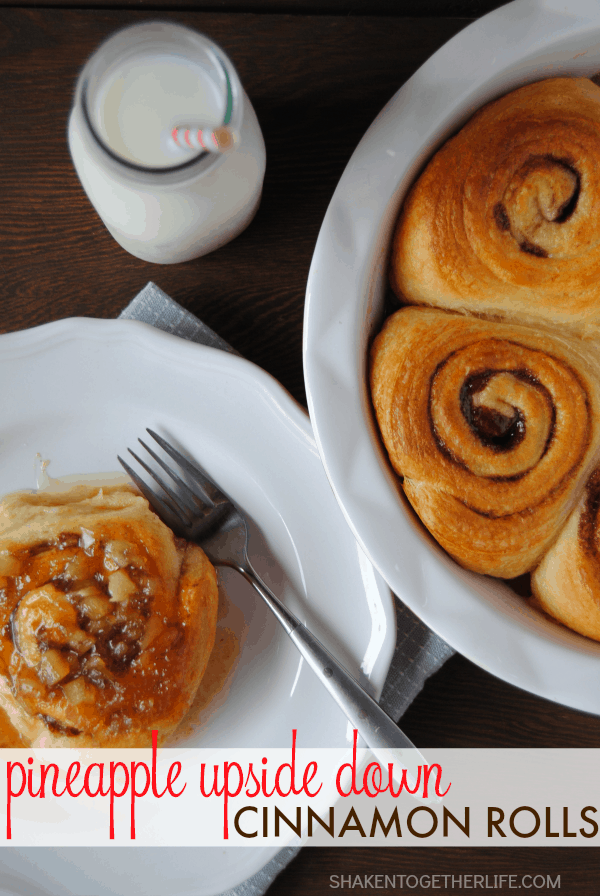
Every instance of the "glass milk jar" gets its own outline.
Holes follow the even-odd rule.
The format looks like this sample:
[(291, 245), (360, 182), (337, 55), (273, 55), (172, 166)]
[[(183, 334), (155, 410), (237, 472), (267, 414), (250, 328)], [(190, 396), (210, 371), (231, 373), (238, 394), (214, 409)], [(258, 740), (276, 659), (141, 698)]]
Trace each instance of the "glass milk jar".
[[(259, 205), (265, 168), (265, 147), (256, 115), (230, 60), (211, 40), (187, 28), (169, 22), (146, 22), (121, 30), (101, 45), (87, 62), (78, 79), (68, 129), (69, 146), (75, 168), (85, 192), (111, 234), (123, 248), (142, 260), (159, 263), (184, 262), (205, 254), (233, 239), (249, 224)], [(170, 136), (174, 129), (203, 128), (204, 135), (223, 125), (235, 140), (230, 152), (210, 152), (178, 146)]]

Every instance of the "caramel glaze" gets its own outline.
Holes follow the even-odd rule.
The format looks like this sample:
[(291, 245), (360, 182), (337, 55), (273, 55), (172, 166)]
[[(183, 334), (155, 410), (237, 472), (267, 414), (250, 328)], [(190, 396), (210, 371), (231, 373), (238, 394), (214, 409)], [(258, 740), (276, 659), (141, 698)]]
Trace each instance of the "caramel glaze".
[(0, 708), (0, 749), (7, 748), (26, 748), (28, 744), (25, 739), (21, 737), (19, 733), (13, 725), (7, 712)]
[[(2, 576), (0, 591), (0, 662), (9, 671), (13, 692), (32, 714), (43, 720), (50, 731), (72, 737), (79, 735), (80, 729), (54, 717), (48, 709), (55, 700), (60, 700), (70, 682), (81, 680), (86, 688), (84, 704), (90, 704), (90, 712), (103, 714), (105, 724), (117, 730), (132, 712), (144, 714), (149, 707), (160, 716), (173, 699), (172, 668), (176, 666), (185, 641), (185, 632), (169, 605), (161, 606), (160, 630), (152, 637), (148, 624), (161, 587), (155, 562), (142, 545), (133, 543), (133, 561), (121, 567), (135, 586), (135, 593), (123, 601), (110, 600), (108, 580), (111, 572), (106, 568), (106, 540), (98, 539), (85, 551), (80, 547), (80, 535), (67, 533), (53, 543), (44, 542), (13, 554), (19, 566), (19, 576)], [(79, 647), (64, 636), (63, 626), (40, 623), (35, 630), (36, 647), (43, 657), (48, 651), (60, 654), (70, 669), (57, 683), (41, 680), (36, 671), (25, 662), (19, 647), (15, 621), (20, 603), (28, 594), (48, 584), (52, 585), (75, 611), (79, 631), (84, 636)], [(103, 615), (90, 613), (81, 597), (82, 588), (91, 589), (100, 601), (105, 600), (107, 612)], [(68, 572), (73, 563), (77, 568), (77, 579)]]

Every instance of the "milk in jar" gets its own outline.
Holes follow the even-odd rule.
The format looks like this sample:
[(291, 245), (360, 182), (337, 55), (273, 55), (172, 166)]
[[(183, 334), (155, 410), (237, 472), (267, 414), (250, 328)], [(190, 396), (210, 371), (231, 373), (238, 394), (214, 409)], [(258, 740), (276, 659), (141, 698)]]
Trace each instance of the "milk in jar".
[[(144, 260), (167, 263), (189, 260), (213, 250), (237, 236), (255, 215), (260, 199), (265, 167), (265, 145), (256, 116), (230, 60), (211, 40), (189, 29), (167, 22), (149, 22), (127, 28), (108, 39), (87, 62), (78, 81), (69, 124), (69, 145), (76, 170), (87, 195), (112, 235), (127, 251)], [(168, 137), (173, 128), (185, 126), (209, 128), (223, 125), (230, 127), (238, 135), (234, 149), (226, 154), (181, 151)]]

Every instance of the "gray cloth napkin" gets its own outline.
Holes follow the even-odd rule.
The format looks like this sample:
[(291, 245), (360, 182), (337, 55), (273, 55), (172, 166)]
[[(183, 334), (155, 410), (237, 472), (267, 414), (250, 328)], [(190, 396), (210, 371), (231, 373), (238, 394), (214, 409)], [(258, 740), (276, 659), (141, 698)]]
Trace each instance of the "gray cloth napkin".
[[(453, 649), (424, 625), (399, 599), (395, 598), (397, 629), (396, 648), (380, 701), (381, 706), (397, 722), (423, 687), (426, 680), (454, 653)], [(210, 328), (173, 300), (151, 281), (130, 303), (122, 312), (119, 318), (143, 321), (159, 329), (195, 342), (239, 354)], [(259, 872), (237, 887), (222, 894), (222, 896), (263, 896), (275, 878), (299, 852), (299, 847), (288, 847), (283, 849)]]

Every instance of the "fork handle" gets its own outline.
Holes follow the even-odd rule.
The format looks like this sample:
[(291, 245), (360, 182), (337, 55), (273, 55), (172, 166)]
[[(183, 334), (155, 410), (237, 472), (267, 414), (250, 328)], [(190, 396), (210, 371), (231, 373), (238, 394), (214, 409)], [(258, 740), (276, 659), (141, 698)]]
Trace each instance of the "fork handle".
[[(298, 649), (349, 720), (385, 770), (386, 765), (391, 762), (409, 771), (409, 783), (412, 789), (417, 778), (419, 765), (425, 765), (426, 761), (411, 741), (350, 673), (344, 668), (298, 618), (289, 611), (250, 567), (246, 568), (232, 562), (222, 562), (218, 565), (227, 565), (237, 570), (254, 588), (274, 613)], [(394, 778), (398, 777), (396, 768)]]

